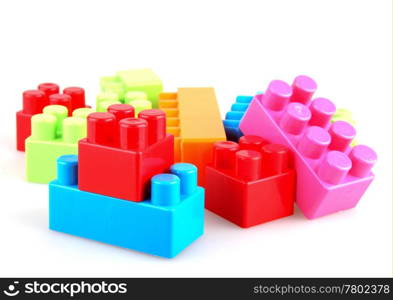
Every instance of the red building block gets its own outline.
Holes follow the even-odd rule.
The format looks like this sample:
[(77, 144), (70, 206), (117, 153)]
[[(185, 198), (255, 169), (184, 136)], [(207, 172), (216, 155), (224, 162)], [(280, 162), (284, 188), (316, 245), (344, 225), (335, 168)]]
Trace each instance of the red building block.
[(64, 88), (63, 94), (59, 94), (60, 89), (58, 85), (53, 83), (43, 83), (39, 85), (37, 90), (28, 90), (23, 93), (23, 109), (17, 112), (16, 115), (17, 150), (21, 151), (25, 151), (25, 139), (31, 135), (31, 117), (36, 114), (42, 113), (44, 107), (51, 104), (63, 105), (67, 107), (69, 116), (71, 116), (73, 111), (78, 108), (86, 107), (85, 102), (85, 93), (83, 88), (77, 87)]
[(295, 195), (295, 173), (291, 166), (291, 153), (286, 147), (276, 144), (269, 144), (261, 138), (256, 136), (244, 136), (239, 139), (239, 144), (230, 141), (218, 142), (214, 145), (214, 162), (206, 168), (206, 208), (241, 227), (246, 228), (280, 218), (288, 216), (293, 214)]
[(117, 104), (109, 106), (107, 113), (98, 112), (90, 114), (87, 119), (87, 138), (79, 141), (78, 153), (79, 167), (78, 173), (79, 179), (78, 187), (81, 190), (136, 202), (142, 201), (148, 196), (149, 184), (151, 177), (158, 173), (167, 172), (174, 161), (174, 139), (172, 135), (166, 133), (166, 118), (164, 112), (156, 109), (146, 110), (139, 113), (139, 118), (134, 118), (134, 110), (132, 106), (124, 104)]

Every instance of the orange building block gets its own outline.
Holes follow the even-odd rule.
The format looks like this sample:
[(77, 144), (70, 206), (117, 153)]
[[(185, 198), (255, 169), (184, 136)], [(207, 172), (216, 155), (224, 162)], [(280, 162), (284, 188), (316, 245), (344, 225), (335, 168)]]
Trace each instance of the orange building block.
[(225, 141), (226, 137), (214, 90), (213, 88), (179, 88), (177, 93), (161, 93), (159, 96), (159, 108), (166, 112), (167, 118), (167, 132), (173, 134), (175, 138), (174, 148), (175, 158), (175, 162), (187, 162), (195, 164), (198, 168), (198, 176), (199, 185), (204, 186), (205, 170), (206, 164), (211, 162), (212, 156), (213, 144), (218, 141)]

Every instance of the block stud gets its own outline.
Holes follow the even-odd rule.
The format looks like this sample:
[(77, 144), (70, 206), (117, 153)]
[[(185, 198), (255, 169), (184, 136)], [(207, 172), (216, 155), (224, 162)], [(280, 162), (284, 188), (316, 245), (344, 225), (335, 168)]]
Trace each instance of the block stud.
[(107, 112), (108, 107), (115, 104), (121, 104), (121, 102), (120, 101), (104, 100), (106, 101), (99, 102), (97, 105), (97, 112)]
[(43, 113), (52, 115), (56, 117), (56, 134), (57, 136), (61, 136), (62, 134), (62, 123), (64, 119), (68, 116), (68, 112), (67, 108), (61, 105), (48, 105), (43, 109)]
[(137, 100), (147, 100), (147, 96), (145, 92), (141, 91), (128, 91), (130, 92), (126, 92), (125, 97), (125, 103), (128, 104), (129, 104), (130, 101)]
[(295, 78), (293, 83), (292, 86), (292, 95), (290, 99), (290, 102), (298, 102), (307, 105), (308, 103), (311, 99), (317, 88), (317, 85), (315, 81), (311, 78), (307, 76), (301, 75)]
[(243, 136), (239, 139), (239, 143), (240, 149), (245, 150), (250, 150), (261, 151), (262, 146), (268, 143), (267, 142), (267, 141), (262, 138), (258, 136), (252, 135), (246, 135), (248, 136)]
[(108, 112), (113, 114), (118, 122), (119, 122), (123, 119), (128, 118), (134, 118), (135, 114), (134, 113), (134, 107), (130, 105), (124, 104), (112, 104), (114, 105), (110, 105), (107, 110)]
[(179, 163), (172, 165), (170, 169), (171, 173), (174, 174), (180, 178), (181, 184), (181, 194), (186, 195), (190, 195), (195, 192), (195, 191), (197, 187), (197, 172), (198, 170), (196, 166), (192, 164), (186, 163)]
[(243, 118), (244, 112), (238, 111), (230, 111), (226, 113), (225, 119), (228, 120), (241, 120), (242, 116)]
[(94, 109), (85, 107), (86, 108), (80, 108), (76, 109), (72, 112), (72, 116), (76, 117), (87, 118), (87, 116), (95, 111)]
[(279, 80), (275, 80), (270, 83), (266, 92), (262, 97), (262, 102), (264, 106), (271, 110), (276, 111), (282, 111), (289, 101), (289, 100), (292, 95), (292, 90), (290, 86), (286, 82)]
[(352, 167), (350, 171), (350, 174), (357, 177), (364, 177), (368, 175), (373, 167), (377, 160), (377, 155), (374, 150), (367, 146), (363, 145), (356, 145), (352, 150), (349, 155), (352, 162)]
[(43, 83), (39, 85), (38, 84), (38, 89), (43, 92), (44, 92), (47, 98), (49, 99), (49, 96), (54, 94), (58, 94), (60, 90), (59, 86), (57, 84), (53, 83)]
[(348, 156), (344, 153), (339, 151), (329, 151), (320, 165), (317, 173), (320, 178), (326, 182), (332, 184), (337, 184), (341, 182), (346, 176), (348, 172), (352, 167), (352, 163)]
[(128, 104), (133, 106), (135, 109), (135, 114), (138, 115), (141, 111), (149, 109), (152, 109), (152, 104), (150, 101), (142, 99), (137, 99), (135, 100), (129, 101)]
[(251, 102), (253, 98), (253, 96), (250, 96), (240, 95), (236, 97), (236, 102), (239, 103), (247, 103), (247, 104), (251, 103)]
[(125, 89), (123, 83), (117, 79), (113, 79), (115, 80), (109, 80), (102, 82), (101, 80), (101, 85), (102, 87), (104, 92), (113, 92), (117, 94), (120, 101), (124, 100)]
[(290, 150), (286, 147), (282, 145), (278, 144), (269, 144), (262, 146), (262, 165), (263, 163), (262, 175), (265, 177), (283, 173), (287, 171), (289, 167), (290, 163)]
[(146, 120), (134, 118), (126, 118), (121, 120), (119, 124), (120, 132), (120, 148), (130, 150), (140, 151), (144, 150), (147, 146), (148, 142), (148, 124)]
[(286, 132), (295, 135), (301, 134), (311, 117), (311, 113), (307, 106), (300, 103), (295, 102), (288, 104), (287, 108), (280, 121), (280, 127)]
[(170, 206), (178, 204), (181, 200), (180, 195), (180, 180), (178, 176), (171, 174), (160, 174), (154, 176), (151, 181), (151, 200), (152, 204), (159, 206)]
[(166, 134), (166, 118), (165, 114), (162, 110), (154, 109), (150, 109), (148, 110), (143, 110), (143, 111), (139, 113), (138, 117), (147, 121), (148, 125), (148, 144), (151, 145), (165, 138)]
[(50, 114), (35, 114), (37, 115), (33, 115), (31, 119), (32, 131), (31, 135), (32, 139), (36, 140), (45, 141), (51, 141), (55, 139), (56, 137), (56, 127), (57, 121), (56, 117)]
[(64, 156), (60, 156), (57, 160), (57, 179), (61, 185), (77, 185), (78, 181), (78, 160), (77, 155), (62, 155)]
[(27, 114), (37, 114), (42, 113), (43, 108), (47, 105), (49, 104), (48, 100), (44, 92), (39, 90), (28, 90), (24, 92), (23, 93), (23, 112)]
[(61, 105), (65, 106), (68, 110), (68, 114), (71, 115), (72, 113), (72, 99), (70, 95), (62, 94), (53, 94), (49, 96), (49, 104), (52, 105)]
[(310, 109), (312, 116), (309, 122), (309, 125), (315, 126), (319, 126), (325, 128), (326, 128), (336, 111), (336, 108), (334, 104), (329, 100), (325, 98), (316, 98), (311, 102)]
[(343, 121), (337, 121), (333, 123), (332, 123), (330, 128), (329, 131), (330, 134), (332, 139), (331, 143), (329, 147), (331, 150), (344, 151), (346, 150), (351, 143), (354, 138), (356, 134), (356, 130), (355, 129), (352, 125), (347, 122)]
[(113, 137), (115, 132), (116, 126), (116, 119), (113, 114), (109, 113), (96, 112), (91, 114), (87, 117), (87, 134), (88, 142), (93, 143), (107, 145), (111, 145), (113, 142)]
[(79, 87), (68, 87), (63, 90), (63, 94), (65, 94), (71, 96), (72, 110), (79, 108), (85, 107), (85, 91), (83, 88)]
[(231, 107), (231, 111), (244, 112), (246, 111), (249, 105), (250, 104), (244, 103), (233, 103)]
[(235, 156), (236, 152), (240, 149), (240, 147), (237, 143), (230, 141), (222, 141), (214, 143), (213, 150), (213, 164), (215, 168), (226, 169), (233, 169), (235, 165)]
[(262, 157), (261, 153), (256, 151), (250, 150), (241, 150), (236, 152), (235, 159), (235, 168), (236, 176), (241, 179), (247, 181), (254, 181), (260, 179), (262, 176)]
[(316, 159), (320, 158), (331, 142), (331, 138), (328, 132), (324, 129), (318, 126), (312, 126), (307, 128), (305, 133), (300, 140), (298, 145), (298, 149), (304, 156), (312, 159)]
[(117, 102), (119, 101), (119, 97), (117, 93), (108, 91), (109, 92), (103, 92), (99, 93), (96, 97), (96, 103), (98, 107), (98, 103), (102, 102), (103, 101), (113, 101)]
[(69, 117), (63, 120), (63, 141), (69, 143), (77, 143), (78, 141), (86, 136), (86, 120), (85, 118), (77, 117)]

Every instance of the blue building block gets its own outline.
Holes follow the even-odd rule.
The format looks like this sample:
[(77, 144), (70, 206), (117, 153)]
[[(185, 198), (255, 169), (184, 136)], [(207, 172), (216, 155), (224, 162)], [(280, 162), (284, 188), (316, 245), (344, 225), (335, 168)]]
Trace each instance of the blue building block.
[(225, 119), (223, 122), (227, 138), (227, 140), (238, 142), (239, 138), (243, 135), (239, 127), (240, 122), (242, 118), (253, 98), (253, 96), (248, 96), (240, 95), (242, 96), (237, 96), (236, 101), (231, 107), (231, 111), (227, 112)]
[(49, 183), (49, 228), (58, 231), (114, 245), (168, 258), (174, 257), (204, 233), (204, 189), (197, 186), (197, 169), (193, 164), (181, 163), (171, 165), (170, 174), (160, 174), (153, 177), (151, 181), (151, 199), (140, 202), (134, 202), (82, 191), (77, 188), (77, 173), (78, 163), (76, 155), (65, 155), (58, 158), (57, 163), (57, 179)]

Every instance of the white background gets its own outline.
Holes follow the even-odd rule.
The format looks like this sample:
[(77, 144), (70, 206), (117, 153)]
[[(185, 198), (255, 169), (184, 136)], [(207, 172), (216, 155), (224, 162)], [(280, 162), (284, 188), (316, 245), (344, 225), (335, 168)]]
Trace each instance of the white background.
[[(1, 147), (0, 154), (0, 275), (9, 276), (390, 276), (392, 272), (392, 79), (392, 9), (390, 0), (270, 1), (71, 1), (0, 1), (0, 71), (2, 114), (0, 120)], [(291, 82), (298, 73), (312, 76), (320, 86), (317, 95), (330, 98), (340, 107), (351, 108), (357, 121), (358, 141), (372, 146), (378, 153), (379, 161), (375, 168), (376, 179), (355, 209), (312, 221), (306, 220), (298, 210), (294, 216), (249, 229), (241, 229), (207, 212), (205, 235), (174, 259), (167, 260), (55, 232), (48, 231), (47, 186), (24, 182), (24, 154), (15, 151), (15, 112), (21, 108), (22, 90), (34, 88), (43, 81), (57, 82), (62, 86), (79, 85), (86, 89), (89, 103), (93, 105), (100, 76), (113, 74), (117, 70), (137, 67), (152, 67), (163, 80), (166, 92), (182, 86), (215, 86), (223, 116), (239, 93), (249, 94), (265, 89), (271, 79), (282, 79)]]

